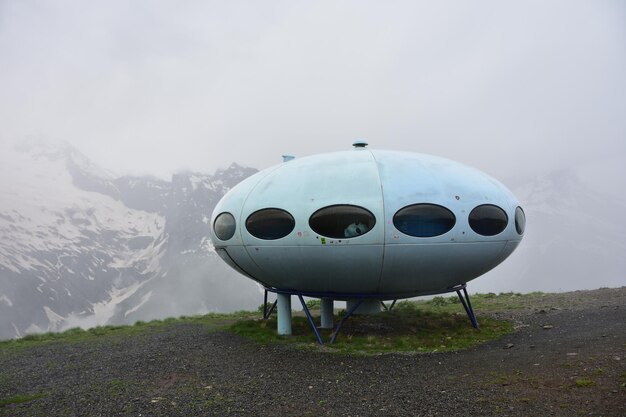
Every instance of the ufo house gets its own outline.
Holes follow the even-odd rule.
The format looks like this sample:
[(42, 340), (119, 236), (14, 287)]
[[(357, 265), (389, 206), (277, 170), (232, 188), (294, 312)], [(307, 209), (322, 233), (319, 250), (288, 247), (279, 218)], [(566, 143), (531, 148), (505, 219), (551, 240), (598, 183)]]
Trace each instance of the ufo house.
[(515, 196), (501, 183), (480, 171), (447, 159), (423, 154), (368, 149), (365, 142), (355, 142), (353, 150), (315, 155), (301, 158), (285, 158), (286, 162), (261, 171), (232, 188), (217, 204), (211, 218), (211, 239), (219, 256), (234, 269), (259, 283), (268, 291), (277, 293), (279, 334), (291, 334), (291, 296), (296, 294), (301, 302), (319, 342), (323, 342), (302, 296), (321, 298), (321, 327), (332, 327), (333, 300), (348, 300), (347, 312), (333, 333), (333, 341), (346, 318), (356, 311), (377, 310), (387, 300), (395, 300), (422, 295), (457, 292), (474, 327), (478, 327), (466, 288), (468, 282), (497, 266), (512, 253), (522, 240), (525, 226), (524, 212)]

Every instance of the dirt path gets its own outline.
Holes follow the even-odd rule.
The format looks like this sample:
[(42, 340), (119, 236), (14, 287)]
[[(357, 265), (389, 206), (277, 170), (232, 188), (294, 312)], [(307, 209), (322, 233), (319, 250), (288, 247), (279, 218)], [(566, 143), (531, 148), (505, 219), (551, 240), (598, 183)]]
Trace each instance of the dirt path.
[(0, 399), (16, 395), (41, 394), (45, 396), (24, 403), (0, 408), (0, 416), (183, 416), (223, 415), (268, 416), (297, 415), (365, 416), (397, 415), (426, 416), (510, 415), (515, 416), (573, 416), (577, 415), (626, 416), (626, 287), (546, 296), (539, 305), (516, 311), (489, 313), (515, 320), (517, 331), (499, 340), (463, 352), (410, 355), (395, 354), (361, 357), (301, 351), (291, 346), (261, 346), (226, 332), (209, 333), (200, 325), (172, 325), (150, 334), (77, 343), (51, 343), (15, 352), (0, 351)]

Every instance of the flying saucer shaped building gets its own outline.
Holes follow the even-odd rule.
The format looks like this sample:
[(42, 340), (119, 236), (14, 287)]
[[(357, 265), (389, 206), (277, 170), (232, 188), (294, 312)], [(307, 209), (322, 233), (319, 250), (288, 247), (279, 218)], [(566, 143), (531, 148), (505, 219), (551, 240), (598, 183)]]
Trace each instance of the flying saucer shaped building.
[(510, 255), (522, 240), (525, 224), (524, 212), (513, 194), (497, 180), (475, 169), (447, 159), (423, 154), (368, 149), (365, 143), (357, 142), (353, 150), (297, 158), (263, 170), (240, 183), (223, 197), (213, 212), (211, 237), (217, 252), (230, 266), (274, 292), (337, 299), (393, 300), (420, 295), (453, 291), (495, 267)]

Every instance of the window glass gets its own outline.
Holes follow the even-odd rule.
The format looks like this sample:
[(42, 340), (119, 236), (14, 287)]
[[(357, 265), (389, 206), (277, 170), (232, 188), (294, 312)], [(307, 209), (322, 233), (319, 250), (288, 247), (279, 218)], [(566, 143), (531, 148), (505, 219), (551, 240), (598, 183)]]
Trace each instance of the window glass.
[(374, 215), (366, 209), (358, 206), (348, 205), (333, 205), (318, 210), (309, 218), (309, 224), (312, 230), (318, 234), (327, 237), (340, 239), (357, 237), (365, 234), (373, 228), (376, 222)]
[(401, 209), (394, 215), (393, 220), (394, 226), (401, 232), (411, 236), (420, 237), (431, 237), (441, 235), (451, 230), (455, 226), (456, 219), (453, 213), (445, 207), (432, 204), (415, 204)]
[(235, 220), (231, 213), (225, 212), (220, 214), (219, 214), (214, 222), (214, 226), (213, 228), (216, 235), (219, 239), (224, 241), (228, 240), (233, 237), (236, 227)]
[(292, 215), (285, 210), (274, 208), (268, 208), (256, 211), (249, 216), (246, 221), (246, 228), (251, 235), (260, 239), (269, 240), (273, 240), (282, 238), (288, 235), (295, 228), (295, 221)]
[(487, 204), (478, 206), (472, 210), (469, 216), (469, 226), (477, 233), (484, 236), (493, 236), (499, 234), (506, 228), (508, 221), (508, 217), (504, 210), (499, 207), (494, 205)]
[(525, 214), (522, 208), (518, 206), (516, 209), (515, 216), (515, 226), (518, 234), (522, 235), (524, 233), (526, 221), (525, 216)]

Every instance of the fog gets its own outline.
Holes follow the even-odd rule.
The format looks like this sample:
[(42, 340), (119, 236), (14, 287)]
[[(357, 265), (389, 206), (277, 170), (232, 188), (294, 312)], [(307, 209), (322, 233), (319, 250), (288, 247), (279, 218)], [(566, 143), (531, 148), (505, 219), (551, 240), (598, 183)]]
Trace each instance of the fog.
[[(349, 149), (357, 138), (369, 142), (371, 148), (413, 151), (439, 155), (473, 166), (501, 180), (515, 192), (528, 214), (528, 233), (516, 254), (474, 285), (472, 291), (556, 291), (626, 285), (623, 234), (626, 223), (619, 214), (626, 206), (626, 91), (626, 3), (619, 1), (432, 2), (316, 1), (90, 1), (4, 1), (0, 1), (0, 141), (65, 140), (96, 164), (119, 175), (152, 175), (169, 181), (173, 173), (191, 170), (210, 174), (233, 163), (261, 169), (280, 162), (282, 153), (300, 156)], [(10, 184), (18, 173), (5, 170), (0, 185)], [(251, 281), (246, 288), (258, 291)]]
[(0, 1), (0, 138), (44, 137), (69, 141), (92, 160), (119, 173), (153, 174), (164, 178), (181, 169), (212, 171), (233, 161), (260, 169), (279, 162), (281, 153), (303, 155), (349, 148), (354, 139), (365, 139), (372, 147), (415, 151), (445, 156), (475, 166), (501, 179), (624, 156), (626, 120), (626, 6), (621, 1), (492, 2), (318, 2), (94, 1)]

